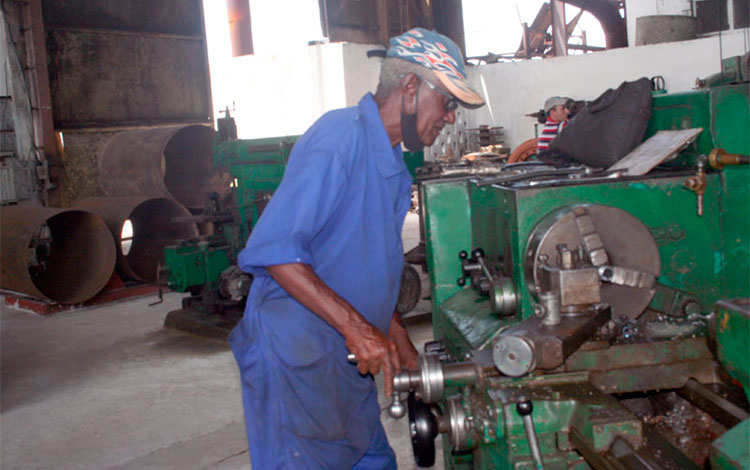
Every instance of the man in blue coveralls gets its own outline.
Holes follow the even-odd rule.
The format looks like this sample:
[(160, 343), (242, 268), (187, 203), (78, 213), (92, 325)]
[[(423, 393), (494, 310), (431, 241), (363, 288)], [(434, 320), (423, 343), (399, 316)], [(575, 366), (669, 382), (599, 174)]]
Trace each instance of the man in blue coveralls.
[[(395, 310), (403, 264), (402, 226), (410, 201), (411, 179), (404, 163), (400, 142), (415, 152), (433, 143), (445, 124), (454, 123), (456, 106), (479, 107), (484, 101), (467, 83), (462, 55), (454, 42), (435, 32), (417, 28), (391, 39), (375, 95), (366, 94), (357, 106), (325, 113), (295, 144), (282, 181), (239, 256), (239, 266), (254, 277), (244, 316), (229, 338), (241, 372), (245, 416), (252, 466), (256, 470), (290, 469), (396, 469), (396, 461), (382, 427), (373, 376), (383, 371), (386, 396), (392, 394), (392, 376), (404, 366), (415, 368), (417, 354)], [(356, 367), (346, 360), (350, 352), (357, 357)]]

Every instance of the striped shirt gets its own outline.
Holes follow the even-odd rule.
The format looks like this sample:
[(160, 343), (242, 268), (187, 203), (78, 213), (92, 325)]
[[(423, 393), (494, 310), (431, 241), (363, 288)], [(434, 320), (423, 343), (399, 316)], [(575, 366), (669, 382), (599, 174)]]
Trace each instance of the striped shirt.
[(548, 150), (550, 142), (553, 140), (566, 125), (567, 121), (559, 122), (548, 117), (545, 123), (538, 138), (537, 151)]

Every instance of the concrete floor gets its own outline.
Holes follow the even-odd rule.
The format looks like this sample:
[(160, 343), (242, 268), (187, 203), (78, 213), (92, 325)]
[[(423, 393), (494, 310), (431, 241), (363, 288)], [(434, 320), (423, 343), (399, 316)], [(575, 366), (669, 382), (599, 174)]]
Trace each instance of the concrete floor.
[[(45, 317), (3, 306), (0, 315), (0, 468), (19, 470), (70, 469), (92, 470), (139, 469), (225, 470), (250, 468), (241, 404), (239, 374), (227, 344), (164, 328), (163, 321), (169, 311), (179, 308), (182, 294), (165, 295), (164, 303), (152, 307), (153, 297), (67, 312)], [(383, 422), (397, 456), (400, 469), (415, 469), (406, 419), (394, 420), (384, 411)], [(423, 343), (432, 339), (432, 329), (428, 321), (408, 327), (420, 350)], [(409, 214), (404, 233), (404, 243), (407, 250), (416, 244), (416, 215)], [(429, 302), (421, 299), (414, 313), (429, 311)], [(436, 469), (443, 469), (442, 456), (438, 455)], [(381, 404), (385, 409), (388, 400), (381, 396)], [(379, 386), (382, 396), (382, 377), (378, 377)]]

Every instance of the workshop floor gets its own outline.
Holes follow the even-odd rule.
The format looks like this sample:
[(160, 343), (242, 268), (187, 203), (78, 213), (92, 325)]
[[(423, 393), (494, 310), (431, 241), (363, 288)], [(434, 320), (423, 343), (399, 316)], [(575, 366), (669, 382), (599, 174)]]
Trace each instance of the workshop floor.
[[(162, 304), (149, 306), (156, 298), (143, 298), (95, 308), (88, 308), (45, 317), (3, 306), (0, 315), (0, 468), (18, 470), (71, 469), (92, 470), (139, 469), (222, 470), (250, 468), (242, 414), (238, 371), (228, 346), (223, 343), (164, 328), (162, 324), (168, 311), (179, 308), (182, 295), (169, 293)], [(383, 421), (402, 470), (416, 468), (412, 456), (407, 420), (392, 420), (384, 410)], [(422, 321), (408, 327), (417, 347), (432, 339), (431, 324)], [(407, 250), (415, 245), (418, 237), (417, 216), (410, 212), (404, 232), (404, 245)], [(429, 311), (429, 301), (422, 299), (414, 313)], [(438, 455), (436, 469), (443, 469), (442, 456)], [(387, 407), (387, 400), (381, 396), (382, 407)], [(428, 292), (424, 276), (423, 295)]]

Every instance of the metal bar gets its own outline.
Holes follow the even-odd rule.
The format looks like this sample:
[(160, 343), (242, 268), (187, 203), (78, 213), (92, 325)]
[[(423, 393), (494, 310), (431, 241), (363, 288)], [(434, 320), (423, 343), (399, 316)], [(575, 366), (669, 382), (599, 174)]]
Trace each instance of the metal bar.
[(576, 449), (584, 458), (590, 466), (597, 470), (628, 470), (620, 462), (607, 460), (601, 455), (595, 452), (593, 448), (586, 442), (584, 438), (578, 430), (574, 428), (572, 428), (569, 435), (572, 443)]
[(561, 0), (550, 0), (552, 19), (553, 51), (555, 56), (567, 56), (567, 32), (565, 19), (564, 4)]
[(245, 55), (250, 55), (254, 52), (252, 36), (251, 16), (249, 0), (226, 0), (228, 16), (231, 44), (233, 57), (237, 57)]
[(750, 414), (738, 406), (719, 395), (692, 378), (688, 380), (684, 389), (678, 391), (679, 394), (700, 408), (707, 412), (718, 421), (728, 428), (731, 428), (740, 422), (750, 418)]
[(93, 34), (104, 35), (115, 35), (135, 37), (145, 37), (190, 40), (199, 40), (201, 41), (205, 39), (203, 35), (192, 35), (180, 34), (162, 33), (139, 31), (111, 29), (105, 29), (87, 28), (66, 26), (46, 25), (46, 31), (52, 31)]
[(502, 183), (510, 182), (539, 177), (554, 176), (562, 176), (585, 173), (586, 170), (582, 168), (578, 168), (570, 170), (548, 170), (518, 174), (514, 175), (504, 176), (487, 180), (479, 181), (476, 184), (477, 187), (485, 186)]
[(624, 463), (629, 470), (662, 470), (661, 467), (655, 465), (640, 454), (625, 440), (618, 437), (613, 442), (609, 452), (610, 455), (622, 463)]

